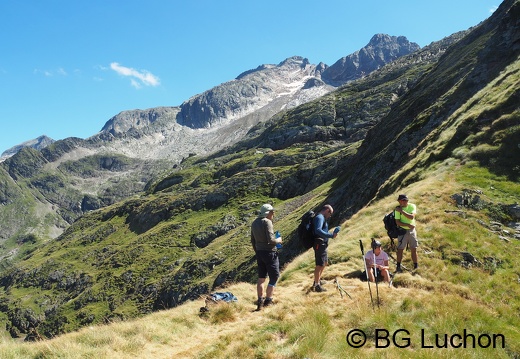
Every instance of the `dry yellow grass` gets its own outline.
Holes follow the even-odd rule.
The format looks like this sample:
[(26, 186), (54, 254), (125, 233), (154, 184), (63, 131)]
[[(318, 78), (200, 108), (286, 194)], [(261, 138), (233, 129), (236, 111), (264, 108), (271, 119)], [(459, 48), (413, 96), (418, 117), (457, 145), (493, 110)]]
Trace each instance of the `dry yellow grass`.
[[(9, 352), (12, 358), (28, 358), (40, 356), (46, 358), (110, 358), (115, 359), (132, 358), (190, 358), (197, 357), (219, 343), (228, 342), (221, 353), (234, 352), (245, 342), (259, 335), (258, 331), (272, 323), (282, 321), (290, 323), (296, 320), (304, 309), (318, 307), (326, 310), (332, 316), (338, 316), (337, 312), (346, 311), (370, 311), (370, 300), (366, 282), (345, 278), (347, 273), (357, 270), (361, 260), (350, 263), (338, 263), (327, 268), (325, 274), (327, 293), (310, 293), (311, 273), (297, 272), (285, 283), (280, 283), (276, 290), (276, 304), (255, 313), (256, 287), (247, 283), (234, 284), (224, 289), (235, 294), (240, 299), (237, 303), (212, 306), (207, 318), (199, 315), (199, 308), (205, 304), (203, 299), (186, 303), (174, 309), (158, 312), (141, 319), (102, 326), (91, 327), (50, 340), (33, 343), (15, 343), (7, 341), (0, 344), (0, 352)], [(222, 305), (232, 306), (232, 319), (228, 321), (212, 324), (211, 315)], [(385, 285), (379, 285), (379, 292), (382, 304), (389, 302), (394, 292), (407, 289), (392, 289)], [(353, 298), (341, 297), (332, 281), (337, 277), (342, 286)], [(297, 265), (301, 261), (312, 261), (310, 251), (290, 265)], [(286, 337), (271, 338), (283, 348)], [(243, 356), (254, 357), (254, 349)], [(375, 299), (375, 288), (373, 284), (373, 293)]]

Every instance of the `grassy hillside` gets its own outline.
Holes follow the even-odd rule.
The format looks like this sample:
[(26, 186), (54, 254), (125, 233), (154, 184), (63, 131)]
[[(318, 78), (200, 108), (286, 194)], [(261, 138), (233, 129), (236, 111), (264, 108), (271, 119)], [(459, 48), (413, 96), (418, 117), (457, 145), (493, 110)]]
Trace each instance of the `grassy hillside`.
[[(18, 242), (23, 243), (26, 237), (31, 237), (40, 245), (57, 237), (72, 223), (84, 213), (106, 206), (143, 191), (147, 182), (151, 181), (159, 173), (165, 172), (164, 168), (172, 168), (168, 161), (136, 159), (113, 153), (86, 155), (78, 159), (69, 153), (81, 144), (85, 145), (85, 140), (71, 138), (54, 142), (40, 151), (32, 148), (24, 148), (0, 164), (0, 234), (0, 256), (4, 259), (2, 266), (8, 267), (21, 258), (27, 250), (22, 248), (20, 255)], [(83, 152), (90, 152), (85, 147)]]
[[(330, 265), (325, 271), (327, 293), (309, 292), (312, 281), (313, 260), (311, 251), (304, 253), (285, 266), (275, 294), (276, 305), (255, 313), (255, 285), (243, 282), (228, 283), (222, 290), (230, 291), (238, 297), (238, 303), (212, 306), (206, 315), (199, 314), (199, 307), (204, 306), (203, 297), (186, 303), (176, 308), (157, 312), (138, 320), (91, 327), (50, 340), (33, 343), (16, 343), (6, 339), (0, 345), (3, 358), (172, 358), (310, 358), (369, 357), (380, 356), (390, 358), (489, 358), (507, 358), (520, 356), (520, 321), (516, 314), (520, 308), (520, 263), (515, 259), (518, 241), (504, 234), (506, 228), (493, 229), (487, 211), (457, 206), (451, 196), (465, 190), (480, 194), (482, 200), (496, 203), (520, 196), (520, 184), (493, 174), (475, 162), (465, 163), (451, 159), (425, 174), (424, 179), (402, 189), (418, 207), (418, 231), (421, 244), (419, 252), (420, 269), (415, 273), (406, 272), (395, 277), (395, 288), (378, 285), (380, 307), (372, 308), (367, 283), (357, 279), (362, 267), (359, 239), (368, 247), (371, 237), (380, 238), (393, 259), (396, 253), (388, 248), (389, 241), (382, 227), (382, 216), (396, 204), (396, 193), (371, 204), (343, 224), (339, 237), (330, 245)], [(353, 329), (362, 330), (367, 336), (366, 344), (360, 350), (347, 345), (346, 336)], [(465, 348), (444, 348), (445, 336), (474, 334), (475, 342), (468, 336)], [(275, 221), (275, 227), (284, 229), (293, 223), (290, 215)], [(334, 283), (335, 278), (351, 297), (341, 296)], [(409, 252), (405, 252), (404, 266), (410, 267)], [(454, 347), (463, 344), (459, 337), (453, 336)], [(373, 298), (377, 301), (376, 286), (371, 284)], [(284, 213), (284, 203), (279, 203), (280, 213)], [(390, 334), (390, 342), (384, 339), (387, 330)], [(243, 246), (248, 239), (242, 237)], [(391, 339), (395, 332), (395, 344)]]
[[(50, 337), (76, 330), (83, 326), (127, 319), (174, 306), (205, 293), (229, 280), (251, 280), (254, 269), (254, 261), (247, 241), (242, 243), (236, 240), (250, 237), (248, 226), (260, 204), (271, 199), (272, 185), (295, 177), (301, 179), (310, 167), (317, 180), (331, 177), (338, 159), (350, 155), (350, 147), (339, 148), (334, 146), (313, 144), (278, 152), (251, 150), (196, 164), (195, 157), (183, 163), (185, 168), (151, 186), (150, 192), (82, 216), (56, 240), (39, 246), (32, 243), (23, 243), (23, 260), (18, 265), (7, 266), (0, 280), (2, 298), (0, 319), (13, 337), (24, 336), (35, 328), (43, 336)], [(299, 208), (313, 196), (309, 192), (302, 197), (298, 196), (286, 204), (286, 213), (297, 218), (307, 208)], [(288, 261), (298, 253), (297, 242), (288, 246), (282, 261)], [(294, 222), (283, 229), (287, 239), (294, 230)], [(303, 169), (298, 163), (302, 154), (307, 158)], [(261, 161), (270, 161), (270, 167), (260, 166)], [(311, 164), (319, 159), (319, 166)]]

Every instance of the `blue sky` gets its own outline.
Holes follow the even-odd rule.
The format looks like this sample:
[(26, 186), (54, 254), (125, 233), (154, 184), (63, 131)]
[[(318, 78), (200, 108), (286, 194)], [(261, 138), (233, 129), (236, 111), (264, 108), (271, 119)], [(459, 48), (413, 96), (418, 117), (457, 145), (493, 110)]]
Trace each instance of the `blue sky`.
[(383, 33), (394, 36), (405, 36), (422, 47), (458, 31), (465, 30), (488, 18), (501, 2), (497, 0), (442, 0), (432, 1), (400, 0), (396, 1), (380, 0), (353, 1), (347, 0), (266, 0), (262, 1), (226, 0), (30, 0), (18, 1), (0, 0), (0, 129), (0, 153), (13, 146), (44, 134), (56, 140), (72, 137), (86, 138), (97, 133), (110, 118), (122, 111), (163, 106), (178, 106), (184, 101), (262, 64), (277, 64), (291, 56), (304, 56), (313, 64), (323, 62), (330, 66), (339, 59), (365, 46), (374, 34)]

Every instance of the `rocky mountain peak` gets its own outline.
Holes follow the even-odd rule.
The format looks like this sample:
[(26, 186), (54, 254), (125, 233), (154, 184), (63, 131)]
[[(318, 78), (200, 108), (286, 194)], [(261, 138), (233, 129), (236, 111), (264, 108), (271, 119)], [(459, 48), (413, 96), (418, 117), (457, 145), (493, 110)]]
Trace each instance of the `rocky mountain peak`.
[(305, 66), (310, 64), (309, 60), (300, 56), (295, 56), (287, 58), (278, 65), (280, 67), (284, 66), (293, 67), (300, 67), (304, 68)]
[(347, 56), (342, 58), (323, 72), (322, 79), (328, 84), (335, 86), (339, 86), (347, 82), (363, 77), (400, 57), (421, 49), (419, 45), (409, 41), (405, 36), (392, 36), (384, 34), (376, 34), (371, 39), (367, 45), (361, 49)]
[(1, 162), (19, 152), (22, 148), (26, 147), (30, 147), (38, 150), (42, 149), (56, 141), (51, 138), (46, 136), (47, 135), (43, 135), (36, 138), (22, 143), (4, 151), (0, 157), (0, 162)]
[[(264, 108), (266, 114), (274, 114), (299, 97), (308, 79), (321, 76), (315, 65), (310, 64), (309, 60), (300, 56), (294, 56), (288, 58), (276, 65), (263, 64), (255, 69), (241, 73), (235, 80), (224, 83), (186, 101), (180, 106), (181, 110), (177, 117), (178, 123), (191, 128), (208, 128), (229, 123), (229, 122), (249, 115)], [(316, 95), (322, 95), (331, 90), (331, 88)], [(303, 103), (297, 101), (295, 105)]]
[(177, 123), (192, 128), (212, 128), (249, 115), (263, 109), (265, 113), (270, 114), (310, 101), (329, 92), (345, 83), (365, 76), (399, 57), (420, 49), (419, 45), (410, 42), (403, 36), (398, 37), (382, 34), (374, 35), (368, 45), (358, 51), (339, 60), (331, 68), (322, 62), (316, 65), (310, 63), (308, 59), (301, 56), (293, 56), (284, 60), (277, 65), (265, 64), (254, 69), (242, 73), (234, 80), (224, 83), (186, 101), (180, 107), (181, 111), (177, 116)]

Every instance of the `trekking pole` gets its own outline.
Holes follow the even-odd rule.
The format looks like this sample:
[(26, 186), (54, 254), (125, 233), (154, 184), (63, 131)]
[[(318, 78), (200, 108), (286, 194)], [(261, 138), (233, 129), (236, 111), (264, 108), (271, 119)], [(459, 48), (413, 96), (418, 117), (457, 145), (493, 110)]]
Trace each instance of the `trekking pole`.
[(337, 278), (335, 278), (334, 283), (336, 286), (340, 294), (341, 298), (343, 298), (343, 293), (345, 293), (351, 300), (352, 298), (348, 292), (344, 289), (343, 288), (340, 284)]
[(378, 289), (378, 285), (377, 268), (375, 254), (373, 251), (373, 260), (374, 272), (376, 287), (377, 303), (378, 309), (380, 306), (380, 302)]
[(374, 310), (374, 305), (373, 298), (371, 290), (370, 281), (368, 274), (368, 271), (366, 263), (364, 256), (364, 250), (362, 242), (362, 240), (359, 240), (361, 252), (365, 270), (365, 272), (367, 276), (367, 281), (370, 294), (371, 302), (373, 310)]

